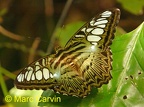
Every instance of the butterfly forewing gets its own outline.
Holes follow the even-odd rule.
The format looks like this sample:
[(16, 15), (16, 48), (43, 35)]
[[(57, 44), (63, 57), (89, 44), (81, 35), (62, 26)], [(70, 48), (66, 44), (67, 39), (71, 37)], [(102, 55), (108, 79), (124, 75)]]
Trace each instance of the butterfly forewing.
[(69, 45), (73, 45), (75, 42), (79, 42), (85, 40), (86, 40), (86, 41), (91, 43), (91, 45), (96, 45), (106, 47), (104, 46), (109, 46), (111, 44), (112, 40), (114, 37), (115, 28), (119, 21), (120, 15), (120, 10), (118, 9), (113, 9), (105, 11), (91, 19), (91, 20), (82, 26), (74, 35), (71, 39), (67, 42), (66, 47), (69, 47)]
[(45, 89), (53, 87), (54, 82), (52, 76), (53, 78), (53, 76), (52, 72), (50, 72), (47, 66), (48, 64), (48, 57), (43, 57), (45, 58), (42, 58), (37, 61), (32, 63), (21, 71), (18, 75), (16, 79), (15, 80), (16, 87), (20, 89)]
[(110, 46), (114, 37), (115, 27), (119, 21), (120, 13), (119, 9), (112, 9), (103, 12), (93, 18), (79, 29), (72, 37), (67, 43), (63, 49), (56, 50), (56, 54), (49, 55), (34, 62), (25, 68), (20, 72), (15, 80), (16, 87), (22, 89), (41, 89), (45, 90), (48, 89), (52, 89), (56, 92), (66, 95), (70, 95), (74, 96), (83, 97), (88, 96), (86, 95), (90, 93), (91, 87), (99, 87), (103, 84), (104, 84), (108, 83), (111, 78), (111, 76), (110, 72), (112, 68), (112, 60)]

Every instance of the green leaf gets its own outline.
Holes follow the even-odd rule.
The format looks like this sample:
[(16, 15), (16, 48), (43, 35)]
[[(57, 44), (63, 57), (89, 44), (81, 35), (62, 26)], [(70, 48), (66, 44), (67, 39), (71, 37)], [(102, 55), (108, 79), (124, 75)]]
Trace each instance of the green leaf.
[(40, 97), (43, 91), (41, 90), (21, 90), (14, 87), (15, 88), (13, 88), (10, 90), (8, 95), (4, 97), (5, 102), (10, 103), (11, 103), (11, 107), (38, 107), (37, 105)]
[(41, 106), (62, 107), (68, 107), (66, 106), (72, 107), (76, 106), (81, 107), (86, 107), (84, 106), (91, 107), (125, 107), (140, 106), (144, 106), (144, 55), (144, 23), (142, 23), (138, 28), (131, 32), (120, 36), (116, 36), (111, 47), (113, 55), (113, 69), (111, 73), (113, 78), (112, 79), (108, 84), (104, 84), (101, 88), (98, 88), (98, 93), (96, 88), (93, 88), (90, 95), (88, 95), (85, 99), (68, 96), (60, 95), (53, 92), (49, 90), (44, 92), (41, 97), (51, 97), (51, 98), (55, 97), (59, 97), (61, 98), (60, 102), (51, 102), (49, 99), (49, 102), (40, 102), (39, 105)]
[(113, 80), (109, 83), (111, 84), (113, 89), (115, 89), (114, 91), (113, 100), (111, 104), (113, 106), (118, 106), (116, 105), (128, 107), (133, 106), (144, 106), (144, 84), (143, 86), (144, 80), (144, 23), (142, 23), (138, 28), (131, 32), (121, 36), (117, 37), (114, 41), (112, 46), (113, 58), (113, 72), (112, 70)]
[(74, 22), (76, 23), (72, 23), (62, 28), (59, 28), (56, 32), (57, 38), (58, 38), (60, 42), (60, 46), (64, 47), (66, 43), (67, 41), (68, 43), (68, 41), (72, 36), (84, 23), (85, 22)]
[(142, 0), (118, 0), (118, 2), (122, 4), (123, 8), (134, 14), (142, 14), (144, 5), (144, 1)]

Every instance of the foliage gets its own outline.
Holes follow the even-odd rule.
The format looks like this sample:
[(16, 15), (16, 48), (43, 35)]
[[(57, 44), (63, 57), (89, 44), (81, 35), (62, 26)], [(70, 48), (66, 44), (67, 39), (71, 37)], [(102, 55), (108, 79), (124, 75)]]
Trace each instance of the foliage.
[(118, 0), (119, 3), (121, 3), (124, 9), (129, 11), (130, 12), (134, 14), (142, 14), (144, 6), (144, 1), (142, 0)]

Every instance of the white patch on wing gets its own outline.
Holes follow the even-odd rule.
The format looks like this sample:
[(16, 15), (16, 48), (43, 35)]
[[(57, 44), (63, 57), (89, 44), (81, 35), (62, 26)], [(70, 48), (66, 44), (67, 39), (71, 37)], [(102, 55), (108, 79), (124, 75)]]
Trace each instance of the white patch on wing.
[(98, 36), (92, 35), (88, 35), (87, 38), (88, 41), (95, 41), (96, 42), (100, 40), (101, 38)]
[(47, 80), (48, 79), (50, 75), (49, 76), (50, 73), (48, 69), (47, 68), (43, 68), (43, 75), (45, 80)]
[(106, 12), (103, 12), (101, 17), (111, 17), (109, 16), (113, 13), (109, 11), (104, 11)]
[(87, 32), (89, 32), (93, 30), (95, 28), (90, 28), (86, 29)]
[(53, 78), (53, 76), (50, 72), (50, 77)]
[(101, 14), (103, 15), (109, 16), (113, 13), (111, 11), (106, 11)]
[(38, 80), (42, 80), (42, 74), (41, 70), (38, 70), (35, 75), (36, 75), (36, 79)]
[(104, 30), (100, 28), (95, 28), (97, 29), (94, 29), (91, 33), (95, 35), (100, 35), (104, 33)]
[(46, 61), (43, 57), (42, 61), (42, 65), (45, 66), (46, 66)]
[(33, 71), (33, 68), (29, 66), (30, 67), (27, 67), (28, 72), (29, 71)]
[(34, 64), (39, 66), (40, 65), (39, 62), (37, 62)]
[(106, 14), (104, 15), (100, 16), (102, 17), (110, 17), (112, 15), (110, 14)]
[(30, 70), (27, 75), (27, 76), (26, 80), (29, 81), (30, 81), (32, 73), (33, 73), (33, 70)]
[(36, 71), (38, 71), (40, 68), (40, 66), (36, 65), (35, 70)]
[(82, 28), (81, 31), (85, 32), (86, 28)]
[(97, 42), (92, 42), (92, 44), (96, 46), (97, 44)]
[(75, 37), (81, 37), (82, 38), (86, 36), (84, 35), (75, 35)]
[(97, 21), (106, 20), (106, 18), (100, 18), (98, 19), (97, 20)]
[(33, 72), (31, 79), (31, 80), (35, 80), (35, 76)]
[(21, 82), (22, 74), (20, 73), (17, 77), (18, 82)]
[(93, 24), (95, 25), (105, 24), (109, 21), (107, 20), (100, 20), (102, 21), (98, 21)]
[(21, 74), (21, 80), (23, 83), (24, 79), (24, 74)]
[(101, 25), (99, 25), (96, 27), (104, 28), (107, 26), (104, 24)]
[(26, 71), (25, 74), (25, 80), (27, 77), (28, 71)]
[(90, 25), (93, 26), (94, 26), (95, 21), (94, 18), (90, 21)]

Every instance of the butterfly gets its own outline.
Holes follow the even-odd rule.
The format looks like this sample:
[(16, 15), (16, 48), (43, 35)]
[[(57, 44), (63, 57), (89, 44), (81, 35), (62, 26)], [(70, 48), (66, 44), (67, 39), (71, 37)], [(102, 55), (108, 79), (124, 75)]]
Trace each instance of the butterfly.
[(15, 80), (15, 84), (18, 89), (35, 89), (39, 90), (40, 89), (44, 90), (51, 89), (58, 93), (65, 95), (68, 95), (80, 97), (86, 97), (90, 92), (92, 88), (93, 87), (100, 88), (103, 84), (107, 84), (112, 77), (110, 72), (112, 69), (112, 53), (110, 47), (114, 38), (114, 36), (115, 28), (119, 21), (120, 17), (120, 10), (116, 8), (112, 9), (110, 9), (105, 11), (94, 17), (80, 28), (71, 38), (66, 44), (64, 48), (58, 49), (55, 54), (51, 54), (41, 58), (25, 67), (17, 76)]

